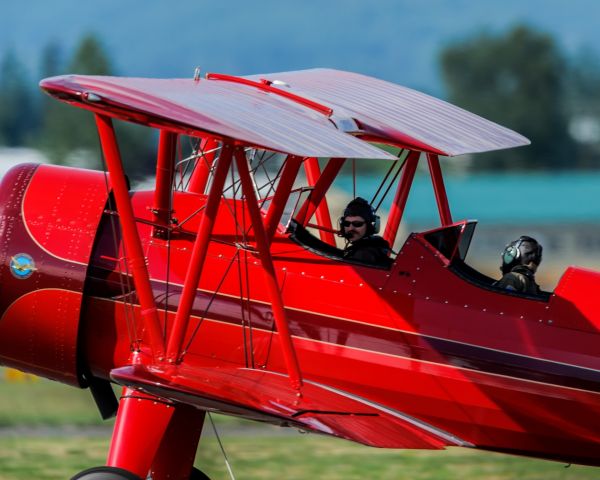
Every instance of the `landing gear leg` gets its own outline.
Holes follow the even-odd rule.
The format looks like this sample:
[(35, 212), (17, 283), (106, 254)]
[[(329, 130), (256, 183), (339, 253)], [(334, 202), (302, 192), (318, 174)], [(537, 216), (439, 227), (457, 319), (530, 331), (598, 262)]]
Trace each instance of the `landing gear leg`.
[(204, 420), (204, 412), (186, 405), (169, 403), (151, 395), (125, 388), (120, 403), (106, 466), (87, 470), (75, 476), (72, 480), (145, 480), (149, 477), (153, 480), (207, 480), (206, 476), (198, 470), (192, 468)]
[(181, 404), (177, 406), (154, 459), (151, 470), (153, 480), (179, 479), (184, 480), (208, 480), (207, 476), (199, 470), (193, 468), (194, 461), (205, 417), (205, 412), (189, 406)]

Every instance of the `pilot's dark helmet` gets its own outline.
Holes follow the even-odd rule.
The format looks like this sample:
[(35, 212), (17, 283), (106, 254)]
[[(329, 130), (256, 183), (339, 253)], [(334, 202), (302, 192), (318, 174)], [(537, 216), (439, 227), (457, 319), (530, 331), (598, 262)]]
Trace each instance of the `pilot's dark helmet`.
[(339, 226), (340, 234), (343, 235), (344, 231), (342, 224), (346, 217), (353, 216), (359, 216), (365, 219), (367, 226), (366, 234), (370, 235), (378, 233), (380, 228), (380, 217), (375, 212), (374, 208), (364, 198), (358, 197), (349, 202), (344, 211), (342, 216), (339, 220)]
[(532, 262), (536, 265), (541, 264), (543, 247), (533, 238), (528, 236), (521, 236), (516, 240), (507, 244), (502, 254), (502, 264), (501, 269), (503, 274), (509, 273), (511, 269), (517, 265), (526, 265)]

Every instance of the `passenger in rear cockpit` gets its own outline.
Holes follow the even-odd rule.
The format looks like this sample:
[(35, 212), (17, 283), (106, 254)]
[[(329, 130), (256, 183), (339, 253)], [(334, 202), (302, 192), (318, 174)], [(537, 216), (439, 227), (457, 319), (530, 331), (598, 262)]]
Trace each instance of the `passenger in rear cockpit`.
[(504, 276), (494, 285), (505, 289), (517, 292), (536, 295), (541, 293), (540, 287), (535, 280), (535, 274), (542, 259), (542, 247), (534, 238), (527, 236), (521, 236), (520, 238), (508, 244), (505, 248), (502, 254), (502, 261), (501, 270)]
[(392, 261), (390, 258), (391, 249), (389, 243), (383, 238), (377, 235), (379, 231), (379, 216), (377, 216), (372, 206), (364, 198), (358, 197), (348, 204), (344, 211), (343, 215), (339, 220), (339, 235), (346, 239), (346, 246), (343, 251), (343, 259), (358, 261), (371, 265), (389, 267)]

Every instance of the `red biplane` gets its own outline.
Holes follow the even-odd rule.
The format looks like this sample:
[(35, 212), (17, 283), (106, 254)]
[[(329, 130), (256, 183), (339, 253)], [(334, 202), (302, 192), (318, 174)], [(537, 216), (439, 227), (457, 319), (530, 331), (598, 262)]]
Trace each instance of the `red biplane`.
[[(6, 174), (0, 187), (1, 280), (0, 363), (78, 387), (90, 389), (103, 417), (117, 416), (106, 465), (81, 472), (74, 479), (206, 479), (193, 463), (206, 412), (216, 412), (338, 437), (380, 448), (440, 449), (459, 446), (600, 466), (600, 273), (570, 266), (554, 291), (530, 296), (496, 288), (493, 280), (464, 263), (476, 222), (452, 220), (438, 158), (522, 146), (530, 142), (519, 134), (442, 101), (381, 80), (342, 71), (317, 69), (242, 77), (214, 74), (169, 80), (70, 75), (42, 80), (41, 88), (57, 99), (94, 112), (101, 143), (106, 172), (47, 165), (21, 165)], [(394, 245), (419, 159), (428, 162), (441, 225), (427, 232), (411, 233), (386, 268), (345, 260), (336, 240), (326, 195), (345, 163), (390, 162), (377, 197), (390, 197), (389, 215), (382, 236)], [(123, 168), (112, 118), (159, 129), (155, 189), (131, 192)], [(190, 155), (181, 153), (182, 139), (191, 139)], [(118, 403), (110, 382), (124, 386)]]

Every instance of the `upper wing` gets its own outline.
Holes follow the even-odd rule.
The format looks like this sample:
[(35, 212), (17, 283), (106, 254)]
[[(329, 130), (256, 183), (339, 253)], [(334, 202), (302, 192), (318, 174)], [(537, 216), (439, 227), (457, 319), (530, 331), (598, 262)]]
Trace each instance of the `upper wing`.
[(93, 111), (152, 126), (158, 126), (190, 134), (207, 132), (219, 136), (241, 141), (246, 144), (306, 157), (375, 158), (396, 160), (394, 156), (348, 134), (338, 130), (328, 117), (293, 101), (246, 85), (217, 80), (161, 79), (69, 75), (49, 78), (39, 84), (44, 90), (62, 100)]
[(88, 109), (149, 125), (190, 133), (206, 132), (242, 141), (248, 144), (305, 157), (310, 156), (353, 158), (396, 158), (345, 132), (365, 135), (370, 138), (392, 141), (410, 148), (449, 156), (515, 147), (529, 144), (528, 140), (517, 133), (446, 102), (396, 84), (358, 74), (328, 69), (294, 71), (243, 77), (247, 79), (276, 81), (277, 88), (318, 102), (333, 109), (331, 118), (280, 95), (233, 81), (180, 79), (156, 79), (70, 75), (45, 79), (40, 84), (43, 89), (60, 99)]
[(330, 387), (306, 381), (299, 396), (297, 391), (291, 388), (288, 378), (278, 373), (241, 368), (191, 368), (183, 366), (176, 366), (161, 368), (137, 365), (119, 368), (112, 371), (111, 376), (117, 383), (144, 390), (157, 396), (207, 409), (335, 436), (375, 447), (398, 448), (441, 449), (449, 445), (466, 446), (470, 444), (450, 434), (402, 413)]
[(411, 89), (375, 78), (353, 73), (329, 69), (313, 69), (251, 76), (245, 78), (286, 82), (296, 94), (307, 96), (333, 108), (335, 114), (346, 115), (356, 120), (365, 132), (384, 138), (394, 139), (409, 147), (450, 156), (509, 148), (530, 144), (529, 140), (515, 132), (446, 102)]

